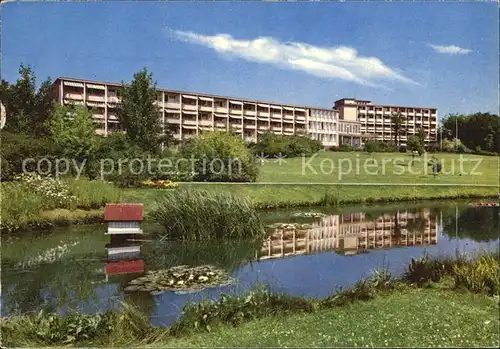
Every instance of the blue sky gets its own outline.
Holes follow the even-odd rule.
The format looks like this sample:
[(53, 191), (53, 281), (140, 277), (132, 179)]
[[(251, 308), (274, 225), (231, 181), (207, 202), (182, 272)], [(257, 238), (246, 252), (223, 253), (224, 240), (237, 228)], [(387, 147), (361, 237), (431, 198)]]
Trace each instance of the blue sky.
[(331, 108), (336, 99), (351, 97), (371, 100), (377, 103), (437, 107), (440, 116), (452, 112), (498, 111), (498, 5), (494, 2), (472, 3), (433, 3), (362, 2), (348, 3), (172, 2), (140, 2), (71, 3), (55, 2), (51, 3), (8, 3), (2, 5), (2, 78), (15, 81), (20, 63), (33, 66), (39, 81), (48, 76), (54, 79), (61, 76), (110, 81), (129, 81), (134, 73), (143, 67), (150, 69), (159, 87)]

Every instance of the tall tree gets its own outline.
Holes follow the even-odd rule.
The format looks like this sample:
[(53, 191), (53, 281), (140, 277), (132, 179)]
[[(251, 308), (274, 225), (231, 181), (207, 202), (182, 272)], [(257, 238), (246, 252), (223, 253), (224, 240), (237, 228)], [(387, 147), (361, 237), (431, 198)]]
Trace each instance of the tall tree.
[(500, 152), (500, 117), (494, 114), (477, 112), (473, 114), (466, 115), (460, 114), (448, 114), (443, 120), (443, 137), (447, 137), (449, 139), (458, 138), (462, 141), (464, 145), (471, 149), (481, 148), (483, 150)]
[(50, 117), (53, 104), (52, 100), (51, 81), (49, 78), (44, 81), (38, 90), (36, 88), (36, 78), (32, 68), (21, 65), (19, 69), (19, 77), (15, 84), (10, 85), (4, 81), (0, 84), (0, 97), (6, 109), (7, 118), (6, 120), (5, 129), (16, 133), (21, 132), (30, 133), (39, 136), (45, 136), (48, 132), (45, 126), (45, 121)]
[(162, 140), (160, 118), (160, 112), (158, 107), (155, 103), (157, 96), (156, 84), (152, 79), (152, 74), (148, 72), (146, 68), (134, 74), (133, 79), (130, 85), (123, 84), (121, 91), (121, 101), (118, 110), (118, 116), (122, 126), (131, 140), (145, 150), (155, 152), (159, 150)]
[(417, 136), (419, 140), (421, 145), (423, 146), (425, 144), (426, 134), (426, 133), (423, 127), (420, 127), (417, 132), (416, 135)]
[(393, 131), (394, 135), (394, 140), (397, 146), (399, 146), (399, 137), (403, 129), (406, 118), (399, 112), (397, 112), (392, 114), (391, 119), (391, 127)]
[(54, 110), (51, 116), (46, 122), (46, 126), (49, 131), (53, 142), (57, 147), (65, 156), (72, 157), (79, 161), (90, 158), (99, 146), (99, 137), (95, 132), (91, 114), (85, 106), (69, 106), (57, 105)]

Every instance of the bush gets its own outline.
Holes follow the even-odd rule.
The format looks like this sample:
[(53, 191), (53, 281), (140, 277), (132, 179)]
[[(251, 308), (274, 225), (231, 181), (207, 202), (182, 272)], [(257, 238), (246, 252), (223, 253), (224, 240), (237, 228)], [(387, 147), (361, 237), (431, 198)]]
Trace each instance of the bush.
[(339, 152), (340, 151), (340, 147), (338, 146), (330, 146), (328, 149), (331, 151), (335, 152)]
[(162, 225), (168, 238), (173, 239), (200, 240), (234, 238), (261, 238), (264, 233), (264, 226), (257, 212), (249, 200), (226, 192), (184, 189), (176, 189), (167, 193), (156, 201), (156, 208), (150, 213), (150, 217)]
[(426, 146), (426, 150), (431, 153), (435, 153), (440, 151), (440, 144), (436, 143), (431, 143)]
[(257, 143), (251, 148), (252, 152), (256, 155), (263, 155), (272, 157), (277, 156), (295, 157), (304, 155), (305, 156), (310, 156), (324, 148), (323, 147), (320, 141), (311, 139), (305, 136), (295, 135), (279, 135), (269, 132), (264, 134), (259, 138)]
[(427, 255), (425, 255), (418, 259), (412, 259), (408, 267), (408, 270), (403, 274), (402, 279), (407, 282), (421, 286), (431, 281), (436, 282), (440, 281), (441, 277), (450, 273), (454, 263), (459, 263), (460, 259), (454, 262), (450, 260), (439, 260), (429, 259)]
[(407, 149), (413, 152), (418, 152), (418, 155), (422, 155), (424, 152), (424, 146), (421, 140), (418, 136), (414, 135), (410, 135), (409, 137), (408, 135)]
[(317, 306), (313, 300), (270, 292), (264, 289), (260, 288), (239, 296), (224, 295), (218, 300), (206, 300), (198, 304), (189, 304), (184, 307), (182, 316), (177, 322), (173, 324), (170, 330), (173, 335), (179, 335), (194, 330), (200, 330), (210, 331), (214, 325), (230, 325), (235, 326), (247, 321), (269, 316), (283, 315), (291, 313), (306, 312), (312, 312), (316, 310)]
[(339, 148), (339, 151), (344, 152), (351, 152), (355, 150), (353, 146), (347, 143), (343, 143), (345, 144), (341, 144)]
[[(253, 182), (257, 179), (258, 169), (257, 162), (240, 137), (226, 132), (208, 132), (194, 138), (183, 144), (180, 148), (179, 156), (187, 161), (181, 162), (186, 166), (180, 171), (186, 173), (192, 173), (192, 180), (197, 181), (220, 182)], [(189, 159), (194, 159), (192, 166)]]
[(453, 266), (453, 278), (457, 287), (463, 287), (469, 290), (469, 291), (478, 293), (485, 292), (491, 295), (500, 295), (500, 264), (498, 258), (494, 258), (493, 256), (482, 256), (477, 259), (468, 263), (457, 264)]
[(370, 140), (365, 142), (364, 146), (364, 150), (367, 152), (371, 153), (376, 152), (394, 152), (398, 149), (397, 148), (394, 142), (390, 142), (374, 141)]
[[(117, 132), (105, 137), (100, 138), (97, 149), (92, 155), (86, 165), (86, 170), (85, 174), (92, 179), (98, 178), (111, 181), (120, 187), (137, 186), (139, 182), (148, 179), (150, 176), (145, 169), (141, 170), (139, 162), (129, 163), (134, 159), (140, 159), (143, 164), (147, 163), (147, 158), (150, 154), (145, 152), (138, 146), (133, 144), (125, 134)], [(103, 173), (101, 173), (101, 160), (102, 166)], [(122, 163), (120, 166), (120, 159)]]
[(26, 163), (26, 170), (29, 172), (36, 171), (36, 161), (42, 157), (50, 158), (50, 159), (54, 157), (54, 152), (49, 139), (47, 138), (36, 138), (30, 135), (24, 134), (16, 134), (5, 131), (2, 131), (1, 138), (2, 138), (0, 151), (1, 167), (1, 181), (8, 181), (13, 180), (15, 176), (23, 173), (23, 161), (32, 157), (35, 161)]
[(443, 147), (443, 151), (448, 152), (469, 153), (473, 152), (465, 146), (461, 141), (460, 139), (455, 139), (451, 140), (445, 139), (442, 141)]

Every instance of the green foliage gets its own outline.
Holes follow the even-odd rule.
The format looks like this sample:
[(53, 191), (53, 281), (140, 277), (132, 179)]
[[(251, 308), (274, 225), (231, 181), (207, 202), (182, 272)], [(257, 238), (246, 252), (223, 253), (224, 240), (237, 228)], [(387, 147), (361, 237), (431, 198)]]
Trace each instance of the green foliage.
[[(460, 114), (451, 114), (446, 116), (443, 120), (443, 137), (449, 140), (459, 137), (466, 148), (473, 149), (479, 146), (484, 151), (500, 153), (500, 117), (495, 114), (478, 112), (473, 114), (466, 115)], [(458, 136), (456, 133), (458, 130)]]
[(224, 295), (218, 300), (206, 300), (197, 304), (189, 304), (183, 308), (183, 312), (182, 316), (170, 329), (170, 334), (177, 335), (188, 333), (194, 331), (211, 331), (212, 327), (219, 325), (228, 325), (237, 326), (243, 322), (274, 315), (274, 316), (302, 312), (312, 312), (316, 310), (317, 306), (313, 300), (309, 300), (299, 297), (290, 296), (285, 294), (272, 293), (263, 288), (258, 288), (242, 295)]
[(160, 113), (159, 109), (155, 103), (157, 99), (156, 83), (153, 82), (151, 73), (145, 68), (139, 72), (134, 74), (133, 79), (130, 85), (123, 85), (121, 92), (121, 101), (119, 105), (117, 114), (123, 128), (131, 141), (139, 146), (144, 150), (154, 153), (158, 151), (162, 138), (161, 134)]
[(224, 192), (182, 189), (174, 189), (165, 194), (156, 201), (156, 206), (150, 214), (151, 218), (162, 225), (169, 239), (199, 240), (240, 238), (259, 238), (263, 236), (264, 232), (263, 224), (257, 212), (250, 201), (243, 197)]
[(124, 304), (120, 312), (108, 312), (93, 314), (85, 314), (72, 311), (64, 317), (53, 313), (40, 312), (36, 315), (31, 315), (2, 319), (1, 329), (4, 345), (11, 346), (40, 346), (83, 345), (91, 343), (101, 343), (105, 341), (109, 343), (119, 343), (127, 346), (132, 340), (143, 339), (153, 336), (153, 328), (145, 315), (132, 305)]
[[(192, 180), (197, 181), (236, 182), (255, 182), (258, 172), (258, 167), (256, 161), (240, 137), (224, 132), (208, 132), (200, 135), (190, 140), (182, 145), (179, 150), (178, 159), (183, 159), (182, 162), (178, 160), (175, 162), (186, 167), (180, 170), (183, 172), (192, 173)], [(192, 163), (190, 159), (195, 160)]]
[(341, 152), (350, 152), (355, 151), (355, 148), (351, 145), (347, 143), (345, 143), (340, 145), (339, 150)]
[(268, 132), (259, 137), (258, 141), (252, 148), (252, 152), (257, 155), (274, 156), (296, 157), (299, 156), (310, 156), (324, 148), (323, 147), (320, 141), (311, 139), (305, 136), (297, 135), (280, 135)]
[(404, 273), (402, 278), (407, 282), (421, 286), (431, 281), (436, 282), (440, 281), (441, 277), (447, 274), (451, 269), (454, 261), (448, 260), (439, 260), (429, 259), (428, 255), (425, 255), (420, 258), (416, 259), (412, 258), (407, 271)]
[[(2, 198), (9, 198), (1, 200), (2, 219), (0, 228), (2, 232), (11, 232), (28, 228), (42, 228), (52, 225), (53, 221), (59, 219), (57, 216), (49, 221), (41, 216), (42, 212), (58, 209), (74, 210), (79, 209), (89, 209), (102, 207), (108, 202), (116, 202), (120, 200), (120, 193), (109, 183), (94, 181), (90, 182), (85, 180), (72, 180), (66, 181), (36, 176), (23, 176), (23, 180), (1, 183), (0, 188)], [(79, 217), (83, 223), (95, 220), (96, 216), (90, 217)]]
[(462, 142), (460, 139), (455, 139), (451, 140), (443, 139), (442, 143), (443, 151), (448, 152), (469, 153), (471, 153), (471, 150), (466, 147)]
[(426, 134), (426, 133), (423, 127), (419, 127), (419, 128), (415, 136), (417, 137), (419, 141), (422, 146), (425, 144)]
[(490, 295), (500, 295), (500, 264), (498, 256), (486, 255), (478, 258), (468, 263), (454, 264), (452, 273), (456, 286), (465, 288), (472, 292), (477, 293), (485, 292)]
[(36, 138), (31, 135), (20, 133), (12, 133), (8, 131), (2, 130), (0, 154), (1, 178), (2, 181), (8, 181), (13, 180), (15, 176), (23, 173), (23, 160), (32, 158), (35, 161), (27, 161), (25, 164), (25, 168), (27, 172), (31, 172), (36, 171), (36, 161), (42, 158), (52, 159), (53, 148), (50, 139), (43, 137)]
[(407, 145), (407, 149), (410, 151), (414, 151), (418, 152), (419, 155), (422, 155), (424, 152), (424, 146), (423, 142), (419, 136), (415, 135), (410, 135), (409, 137), (408, 135)]
[(397, 149), (394, 143), (392, 142), (386, 142), (369, 140), (365, 142), (364, 146), (364, 150), (369, 153), (380, 152), (395, 152)]
[(391, 126), (394, 136), (394, 142), (398, 147), (399, 145), (399, 137), (402, 133), (405, 121), (406, 120), (404, 116), (399, 112), (395, 113), (393, 113), (391, 117)]
[(46, 123), (46, 126), (49, 131), (53, 144), (55, 145), (58, 153), (66, 157), (81, 161), (93, 156), (98, 147), (99, 139), (95, 132), (94, 126), (92, 120), (92, 115), (86, 107), (82, 106), (73, 106), (57, 105), (52, 115)]
[(6, 119), (5, 130), (16, 133), (26, 133), (33, 134), (37, 136), (44, 136), (48, 133), (43, 123), (50, 117), (53, 103), (52, 88), (50, 79), (43, 81), (39, 89), (36, 89), (36, 77), (30, 66), (26, 67), (22, 64), (19, 69), (19, 77), (15, 84), (9, 85), (4, 79), (0, 86), (0, 98), (6, 109)]

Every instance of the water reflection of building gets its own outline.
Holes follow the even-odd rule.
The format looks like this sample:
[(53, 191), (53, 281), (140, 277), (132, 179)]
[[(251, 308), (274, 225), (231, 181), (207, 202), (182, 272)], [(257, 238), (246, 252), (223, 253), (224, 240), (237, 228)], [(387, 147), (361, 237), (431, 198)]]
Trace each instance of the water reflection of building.
[(278, 258), (286, 256), (327, 251), (337, 251), (345, 255), (355, 254), (371, 249), (419, 245), (432, 245), (437, 243), (437, 217), (431, 215), (427, 209), (419, 212), (400, 211), (393, 214), (383, 214), (374, 219), (370, 219), (365, 213), (357, 213), (327, 216), (312, 224), (312, 228), (305, 230), (292, 230), (278, 229), (264, 241), (259, 258), (260, 259)]

